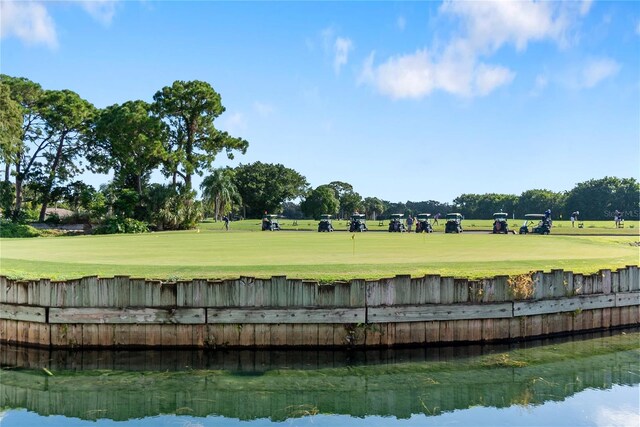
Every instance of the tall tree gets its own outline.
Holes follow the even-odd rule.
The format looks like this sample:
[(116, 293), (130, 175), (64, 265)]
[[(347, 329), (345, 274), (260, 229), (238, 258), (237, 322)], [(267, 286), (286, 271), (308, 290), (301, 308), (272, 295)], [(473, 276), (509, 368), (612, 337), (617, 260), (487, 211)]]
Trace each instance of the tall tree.
[(167, 124), (169, 128), (169, 143), (167, 148), (168, 154), (165, 160), (165, 172), (167, 176), (171, 176), (175, 187), (178, 177), (183, 179), (187, 190), (191, 189), (192, 174), (201, 174), (203, 170), (210, 167), (217, 154), (224, 149), (228, 158), (233, 159), (233, 150), (238, 150), (244, 154), (248, 146), (248, 142), (241, 138), (237, 138), (215, 128), (214, 120), (222, 114), (225, 110), (221, 102), (221, 97), (208, 83), (196, 80), (187, 82), (181, 81), (176, 81), (170, 86), (165, 87), (154, 95), (154, 109)]
[(48, 205), (51, 200), (51, 194), (56, 182), (63, 182), (72, 177), (81, 170), (75, 161), (78, 156), (84, 153), (84, 136), (95, 113), (95, 107), (75, 93), (69, 90), (46, 91), (38, 103), (42, 118), (45, 124), (44, 131), (49, 141), (42, 152), (44, 161), (37, 163), (41, 181), (41, 208), (39, 216), (39, 221), (44, 221)]
[(23, 118), (21, 108), (19, 103), (11, 98), (11, 91), (9, 86), (0, 81), (0, 161), (5, 164), (5, 174), (4, 181), (9, 181), (10, 175), (10, 166), (15, 163), (22, 146), (22, 128)]
[(236, 186), (233, 181), (234, 177), (234, 173), (232, 169), (226, 168), (220, 168), (214, 170), (212, 175), (205, 177), (200, 187), (202, 191), (203, 197), (205, 204), (213, 204), (214, 208), (214, 217), (216, 221), (220, 220), (221, 216), (225, 215), (231, 211), (231, 207), (233, 202), (240, 204), (242, 200)]
[(580, 218), (595, 220), (612, 219), (616, 210), (622, 212), (624, 217), (637, 219), (640, 215), (640, 184), (633, 178), (624, 179), (613, 177), (605, 177), (600, 179), (593, 179), (579, 183), (568, 193), (566, 201), (566, 211), (580, 211)]
[(378, 215), (379, 215), (385, 210), (385, 206), (383, 201), (375, 197), (368, 197), (364, 199), (363, 204), (366, 215), (371, 219), (375, 221)]
[(362, 209), (362, 199), (360, 195), (353, 190), (353, 186), (348, 183), (340, 181), (333, 181), (327, 185), (334, 189), (336, 198), (337, 198), (340, 204), (340, 210), (339, 214), (341, 218), (351, 215), (354, 212)]
[(562, 213), (564, 205), (564, 194), (544, 189), (534, 189), (525, 191), (519, 196), (517, 207), (516, 215), (521, 217), (528, 213), (543, 213), (548, 209), (552, 209), (553, 217), (556, 218)]
[(113, 105), (99, 112), (94, 123), (91, 135), (87, 157), (91, 164), (94, 171), (105, 173), (112, 169), (114, 170), (114, 181), (121, 186), (127, 188), (129, 182), (141, 198), (143, 194), (143, 182), (147, 180), (152, 170), (159, 166), (166, 157), (165, 146), (166, 131), (163, 122), (151, 114), (151, 107), (148, 103), (139, 100), (126, 102), (121, 105)]
[[(14, 162), (15, 184), (15, 201), (13, 215), (13, 219), (17, 220), (22, 209), (24, 182), (39, 155), (49, 142), (50, 136), (43, 132), (44, 123), (41, 117), (39, 107), (40, 99), (44, 92), (40, 85), (25, 78), (13, 77), (1, 74), (0, 81), (10, 88), (10, 98), (20, 105), (22, 116), (22, 127), (20, 137), (20, 142), (16, 148), (13, 158)], [(7, 168), (4, 176), (7, 178)]]
[(306, 178), (294, 170), (279, 164), (271, 164), (256, 162), (252, 164), (242, 165), (235, 168), (235, 177), (234, 181), (242, 198), (245, 211), (245, 217), (260, 217), (265, 210), (271, 213), (280, 213), (283, 202), (291, 200), (304, 195), (307, 191), (308, 185)]
[(318, 220), (322, 214), (327, 214), (334, 215), (338, 212), (339, 206), (339, 202), (335, 195), (334, 189), (328, 185), (322, 185), (311, 191), (301, 203), (301, 210), (307, 217), (311, 217)]

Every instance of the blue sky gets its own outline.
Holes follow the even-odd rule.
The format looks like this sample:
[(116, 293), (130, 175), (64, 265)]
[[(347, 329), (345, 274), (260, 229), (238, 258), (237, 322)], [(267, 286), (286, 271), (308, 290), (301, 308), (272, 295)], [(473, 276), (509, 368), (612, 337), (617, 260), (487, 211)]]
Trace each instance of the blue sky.
[[(207, 80), (221, 95), (227, 111), (215, 121), (218, 127), (250, 141), (248, 152), (229, 162), (222, 154), (216, 161), (215, 167), (258, 161), (281, 163), (302, 173), (313, 187), (336, 180), (347, 181), (364, 197), (375, 196), (391, 201), (450, 200), (463, 193), (519, 193), (529, 189), (570, 190), (577, 182), (608, 176), (640, 178), (640, 3), (631, 1), (499, 2), (217, 2), (89, 1), (85, 2), (1, 1), (0, 72), (28, 78), (48, 89), (72, 89), (98, 107), (139, 99), (150, 101), (156, 91), (176, 80)], [(94, 186), (104, 181), (106, 177), (84, 176)]]

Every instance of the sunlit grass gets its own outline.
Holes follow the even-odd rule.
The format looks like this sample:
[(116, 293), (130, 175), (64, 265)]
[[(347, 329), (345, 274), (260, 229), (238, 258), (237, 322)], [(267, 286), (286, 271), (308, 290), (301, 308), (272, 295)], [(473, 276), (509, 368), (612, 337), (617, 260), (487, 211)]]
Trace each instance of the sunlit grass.
[(223, 278), (244, 276), (267, 277), (274, 275), (323, 280), (390, 277), (399, 274), (423, 275), (438, 274), (465, 277), (481, 277), (499, 274), (519, 274), (534, 270), (548, 270), (558, 268), (588, 273), (604, 268), (616, 268), (638, 263), (637, 237), (619, 236), (561, 236), (468, 234), (452, 235), (437, 233), (426, 235), (386, 233), (251, 232), (233, 229), (227, 233), (205, 223), (199, 230), (128, 235), (83, 236), (59, 238), (0, 239), (0, 270), (3, 275), (28, 278), (46, 277), (59, 279), (93, 275), (107, 276), (124, 275), (152, 278)]

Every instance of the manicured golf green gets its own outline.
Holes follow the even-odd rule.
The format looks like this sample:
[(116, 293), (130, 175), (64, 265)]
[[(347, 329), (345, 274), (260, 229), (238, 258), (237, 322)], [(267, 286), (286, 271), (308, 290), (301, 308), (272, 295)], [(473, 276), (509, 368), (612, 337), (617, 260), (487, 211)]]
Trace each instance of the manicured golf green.
[(424, 275), (438, 274), (462, 277), (484, 277), (499, 274), (517, 274), (535, 270), (565, 269), (588, 274), (604, 268), (615, 268), (638, 264), (638, 236), (564, 236), (465, 234), (456, 235), (437, 233), (426, 235), (375, 232), (354, 234), (343, 232), (326, 233), (281, 231), (273, 232), (222, 231), (218, 222), (214, 227), (204, 227), (197, 231), (167, 232), (132, 235), (114, 235), (19, 239), (0, 239), (0, 273), (11, 277), (30, 278), (48, 277), (53, 279), (74, 278), (89, 275), (109, 276), (118, 275), (165, 279), (186, 278), (224, 278), (244, 276), (267, 277), (274, 275), (323, 280), (390, 277), (398, 274)]
[[(621, 235), (638, 236), (640, 231), (640, 221), (625, 221), (623, 228), (615, 228), (614, 221), (593, 221), (575, 222), (573, 228), (569, 220), (554, 220), (552, 234), (567, 235)], [(283, 230), (298, 230), (317, 231), (318, 221), (310, 219), (298, 220), (280, 219), (279, 223)], [(493, 219), (465, 219), (462, 223), (464, 231), (492, 231)], [(229, 223), (232, 230), (261, 231), (261, 219), (250, 219)], [(367, 225), (370, 231), (388, 231), (389, 220), (368, 220)], [(220, 230), (224, 227), (222, 222), (214, 222), (209, 220), (202, 223), (201, 229), (212, 230)], [(333, 220), (333, 226), (336, 231), (345, 231), (349, 229), (347, 220)], [(517, 233), (524, 220), (515, 218), (508, 221), (509, 228)], [(446, 220), (442, 218), (433, 227), (435, 232), (443, 232)]]

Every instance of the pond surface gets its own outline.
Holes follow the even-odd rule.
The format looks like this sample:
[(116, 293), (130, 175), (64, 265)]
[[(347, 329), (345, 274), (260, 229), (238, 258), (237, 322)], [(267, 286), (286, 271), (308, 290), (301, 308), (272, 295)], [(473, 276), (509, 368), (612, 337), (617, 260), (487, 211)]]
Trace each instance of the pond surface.
[(640, 333), (636, 327), (621, 332), (498, 346), (475, 346), (366, 351), (153, 351), (50, 351), (3, 346), (0, 355), (0, 423), (3, 427), (26, 426), (112, 426), (140, 427), (163, 426), (195, 427), (200, 426), (343, 426), (347, 427), (366, 426), (640, 426)]

